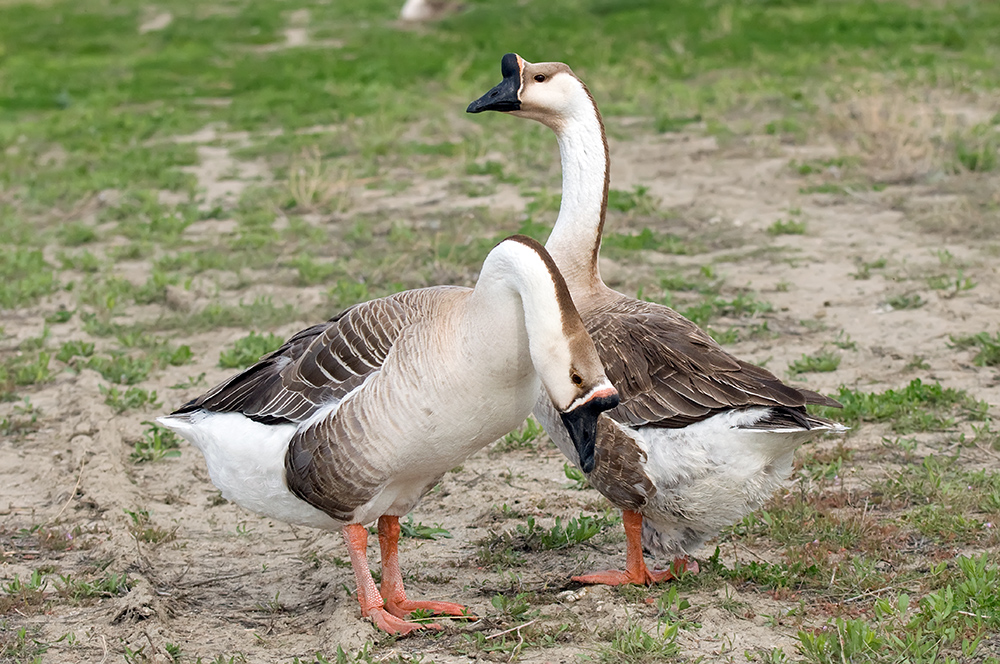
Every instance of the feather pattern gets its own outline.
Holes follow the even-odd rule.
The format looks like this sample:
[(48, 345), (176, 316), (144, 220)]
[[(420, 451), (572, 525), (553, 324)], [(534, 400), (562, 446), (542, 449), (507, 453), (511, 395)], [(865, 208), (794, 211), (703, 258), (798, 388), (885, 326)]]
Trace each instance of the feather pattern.
[(440, 287), (408, 291), (351, 307), (327, 322), (310, 327), (292, 336), (280, 348), (265, 356), (253, 366), (182, 406), (175, 415), (204, 409), (214, 412), (238, 412), (255, 421), (266, 424), (303, 422), (325, 405), (341, 399), (362, 384), (369, 375), (379, 370), (403, 328), (442, 292), (468, 290), (456, 287)]
[(803, 410), (806, 404), (837, 406), (837, 402), (821, 395), (789, 386), (768, 371), (735, 358), (724, 350), (704, 331), (669, 307), (624, 296), (609, 289), (596, 303), (593, 299), (581, 301), (581, 314), (613, 384), (618, 388), (621, 400), (619, 405), (607, 414), (615, 420), (633, 427), (648, 426), (679, 429), (729, 409), (759, 406), (780, 406)]

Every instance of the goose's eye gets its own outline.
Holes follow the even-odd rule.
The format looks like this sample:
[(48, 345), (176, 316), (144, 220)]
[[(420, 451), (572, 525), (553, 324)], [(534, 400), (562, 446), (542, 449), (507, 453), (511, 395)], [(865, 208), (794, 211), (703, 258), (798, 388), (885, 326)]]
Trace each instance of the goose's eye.
[(538, 74), (533, 77), (535, 81), (540, 83), (545, 81), (546, 79), (545, 75), (541, 74)]
[(578, 386), (583, 383), (583, 379), (578, 373), (574, 372), (571, 376), (571, 380), (573, 384)]

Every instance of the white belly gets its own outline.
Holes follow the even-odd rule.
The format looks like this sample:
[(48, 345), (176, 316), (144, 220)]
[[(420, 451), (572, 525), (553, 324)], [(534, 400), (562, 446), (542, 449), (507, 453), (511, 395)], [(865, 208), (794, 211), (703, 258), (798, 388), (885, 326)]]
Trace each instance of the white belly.
[(221, 490), (223, 497), (251, 511), (290, 523), (334, 530), (344, 525), (292, 494), (286, 485), (284, 462), (288, 444), (297, 428), (294, 424), (267, 425), (256, 422), (238, 413), (212, 413), (201, 411), (188, 416), (169, 416), (158, 418), (158, 422), (185, 438), (203, 453), (213, 484)]

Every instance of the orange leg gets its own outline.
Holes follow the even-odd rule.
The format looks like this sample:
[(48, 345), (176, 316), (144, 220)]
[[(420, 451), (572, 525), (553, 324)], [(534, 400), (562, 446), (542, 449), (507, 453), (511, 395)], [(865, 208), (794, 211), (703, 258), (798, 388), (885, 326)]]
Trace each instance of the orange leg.
[(645, 564), (642, 547), (642, 516), (638, 512), (623, 510), (623, 521), (626, 534), (626, 571), (608, 570), (572, 577), (574, 581), (587, 584), (622, 585), (628, 584), (647, 585), (675, 579), (674, 572), (688, 570), (696, 574), (698, 570), (697, 563), (684, 557), (676, 558), (671, 570), (649, 570)]
[(427, 610), (435, 614), (462, 616), (468, 615), (466, 607), (454, 603), (434, 601), (415, 601), (407, 599), (398, 562), (398, 541), (400, 534), (399, 520), (397, 516), (382, 515), (378, 522), (378, 533), (382, 559), (382, 575), (381, 596), (385, 599), (385, 609), (393, 615), (405, 619), (411, 611), (420, 609)]
[(405, 635), (417, 629), (440, 627), (435, 625), (424, 625), (405, 621), (387, 611), (368, 567), (367, 558), (367, 530), (361, 524), (350, 524), (341, 529), (347, 544), (356, 581), (358, 598), (361, 608), (362, 616), (370, 618), (377, 627), (390, 634)]

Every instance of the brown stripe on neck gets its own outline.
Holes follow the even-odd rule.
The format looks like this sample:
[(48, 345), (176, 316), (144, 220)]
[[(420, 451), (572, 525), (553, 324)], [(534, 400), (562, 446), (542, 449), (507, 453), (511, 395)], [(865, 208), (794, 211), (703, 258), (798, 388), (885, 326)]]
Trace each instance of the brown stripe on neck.
[(516, 242), (533, 249), (540, 258), (548, 271), (554, 285), (564, 333), (569, 337), (580, 328), (582, 324), (565, 280), (551, 256), (544, 246), (534, 239), (524, 235), (513, 235), (503, 240)]
[(586, 84), (580, 81), (592, 105), (594, 113), (599, 125), (603, 144), (605, 165), (603, 193), (597, 235), (592, 254), (591, 274), (596, 282), (597, 267), (604, 226), (606, 218), (610, 183), (610, 161), (609, 146), (601, 113), (593, 96)]

